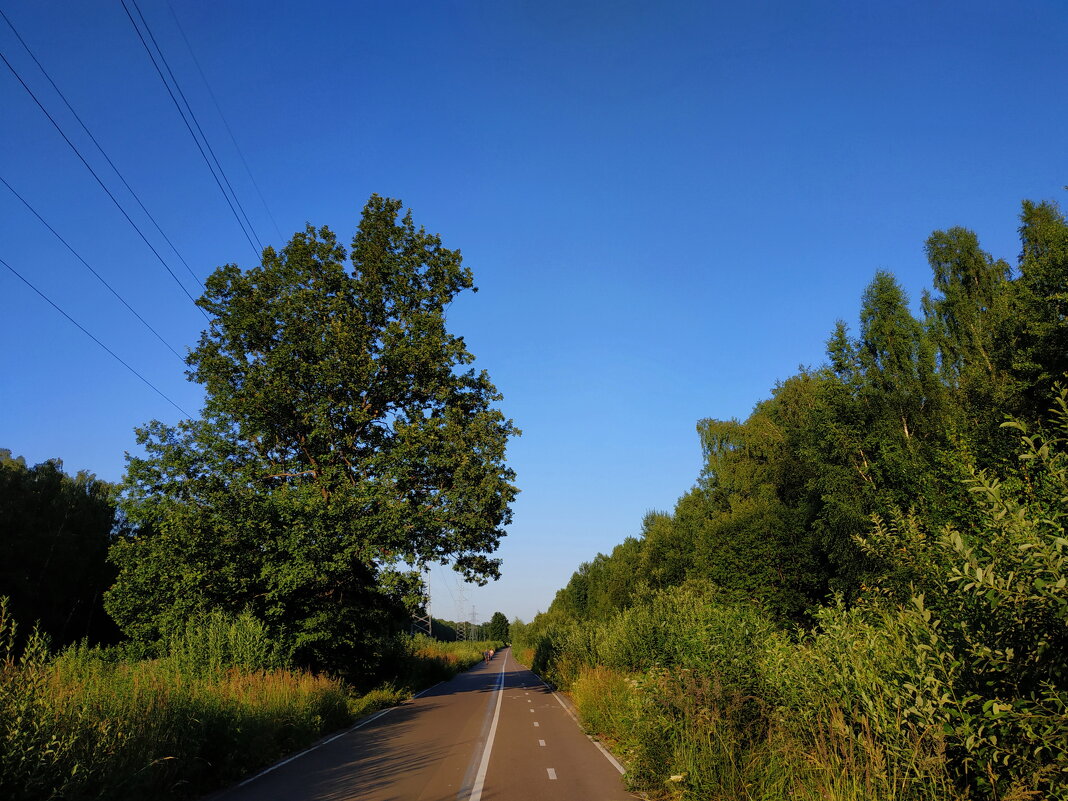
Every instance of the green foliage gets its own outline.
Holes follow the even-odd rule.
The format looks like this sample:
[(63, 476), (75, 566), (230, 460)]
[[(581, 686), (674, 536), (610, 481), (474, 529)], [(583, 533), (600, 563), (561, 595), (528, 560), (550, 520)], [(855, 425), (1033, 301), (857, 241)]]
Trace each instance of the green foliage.
[(774, 398), (759, 405), (744, 423), (706, 419), (697, 423), (707, 464), (699, 488), (680, 499), (675, 514), (680, 526), (693, 529), (695, 567), (689, 575), (709, 580), (738, 598), (755, 602), (783, 619), (796, 619), (826, 589), (817, 547), (810, 533), (814, 511), (805, 482), (809, 472), (798, 447), (796, 425), (798, 413), (808, 423), (815, 408), (813, 395), (821, 379), (805, 374), (779, 387)]
[(966, 532), (948, 523), (933, 537), (918, 514), (895, 511), (889, 523), (876, 516), (873, 532), (859, 543), (884, 569), (856, 603), (827, 605), (815, 614), (816, 629), (798, 634), (781, 630), (753, 605), (733, 602), (730, 595), (693, 582), (658, 592), (609, 618), (581, 623), (552, 611), (521, 631), (523, 642), (545, 650), (543, 671), (572, 692), (587, 725), (613, 742), (626, 763), (631, 784), (644, 792), (667, 789), (686, 798), (1019, 799), (1068, 797), (1068, 515), (1068, 390), (1059, 392), (1048, 423), (1038, 433), (1019, 421), (1004, 424), (1021, 437), (1019, 468), (1000, 478), (979, 470), (966, 483), (979, 509)]
[[(696, 486), (680, 498), (673, 512), (648, 514), (637, 537), (581, 566), (547, 611), (513, 633), (520, 651), (543, 674), (572, 691), (588, 725), (613, 741), (625, 759), (631, 784), (645, 792), (690, 798), (998, 799), (1068, 798), (1068, 575), (1065, 564), (1068, 487), (1068, 393), (1052, 389), (1068, 368), (1068, 223), (1054, 204), (1024, 202), (1018, 270), (982, 251), (975, 233), (959, 227), (936, 232), (926, 241), (934, 288), (923, 296), (923, 319), (913, 316), (905, 292), (889, 273), (878, 272), (863, 295), (856, 337), (839, 321), (828, 343), (828, 365), (787, 379), (743, 421), (707, 419), (697, 424), (707, 464)], [(1051, 417), (1044, 413), (1050, 395), (1058, 395)]]
[(924, 295), (924, 308), (930, 318), (937, 322), (932, 331), (940, 358), (940, 366), (945, 377), (968, 382), (976, 381), (995, 372), (994, 359), (996, 325), (999, 321), (993, 312), (1003, 300), (1006, 281), (1010, 279), (1011, 268), (1004, 260), (997, 260), (981, 249), (975, 232), (955, 226), (945, 231), (936, 231), (928, 238), (925, 248), (933, 274), (933, 286), (938, 295)]
[(73, 477), (63, 472), (60, 460), (51, 460), (29, 468), (21, 457), (13, 458), (9, 450), (0, 449), (0, 520), (3, 524), (3, 535), (0, 539), (0, 595), (10, 598), (10, 612), (29, 632), (35, 624), (57, 644), (64, 645), (86, 637), (97, 642), (115, 640), (118, 632), (103, 610), (102, 595), (114, 578), (114, 569), (106, 563), (107, 551), (121, 525), (114, 503), (115, 487), (82, 471)]
[(111, 552), (120, 574), (107, 599), (108, 610), (128, 635), (148, 642), (175, 628), (192, 615), (213, 610), (252, 612), (304, 664), (366, 678), (388, 662), (400, 647), (396, 636), (422, 598), (418, 576), (404, 565), (451, 561), (469, 581), (497, 577), (499, 561), (491, 558), (510, 518), (514, 474), (504, 464), (505, 444), (519, 431), (492, 405), (501, 398), (485, 373), (468, 368), (474, 357), (445, 326), (445, 308), (462, 291), (473, 288), (471, 270), (462, 267), (460, 255), (414, 224), (409, 214), (398, 220), (400, 202), (371, 196), (348, 252), (326, 228), (298, 233), (282, 251), (264, 250), (262, 265), (243, 271), (231, 264), (213, 273), (200, 303), (213, 320), (189, 360), (191, 377), (205, 386), (207, 398), (202, 417), (171, 428), (154, 421), (137, 433), (148, 456), (129, 460), (122, 504), (137, 533), (116, 543)]
[(628, 538), (615, 548), (610, 558), (599, 553), (592, 562), (582, 564), (565, 587), (559, 591), (552, 607), (561, 614), (581, 618), (601, 619), (630, 604), (635, 596), (641, 593), (647, 586), (643, 577), (637, 574), (633, 567), (642, 549), (642, 544), (634, 538)]
[(734, 599), (754, 602), (780, 620), (806, 624), (833, 592), (852, 603), (874, 576), (899, 563), (858, 547), (858, 539), (870, 533), (872, 516), (890, 517), (900, 508), (931, 526), (972, 526), (983, 512), (963, 481), (974, 468), (1004, 470), (1012, 461), (1013, 442), (998, 425), (1008, 412), (1031, 424), (1041, 417), (1034, 399), (1065, 368), (1063, 297), (1068, 297), (1068, 224), (1052, 203), (1023, 205), (1019, 275), (981, 249), (975, 233), (959, 227), (933, 233), (925, 245), (933, 276), (933, 292), (923, 294), (924, 320), (912, 315), (906, 293), (890, 273), (877, 272), (861, 299), (859, 334), (855, 338), (840, 321), (828, 342), (828, 365), (787, 378), (745, 421), (706, 419), (697, 423), (706, 463), (697, 485), (680, 498), (673, 512), (647, 514), (640, 538), (627, 538), (613, 552), (581, 565), (550, 608), (562, 619), (599, 621), (650, 597), (650, 593), (691, 580), (709, 580)]
[[(978, 471), (969, 483), (983, 514), (967, 532), (947, 525), (933, 538), (915, 516), (899, 516), (888, 524), (880, 519), (866, 546), (902, 565), (915, 597), (911, 612), (928, 626), (928, 645), (923, 650), (932, 666), (952, 674), (953, 696), (959, 700), (940, 721), (960, 743), (965, 755), (962, 763), (974, 780), (997, 796), (1016, 786), (1068, 794), (1068, 536), (1066, 530), (1068, 487), (1068, 392), (1059, 391), (1047, 433), (1030, 433), (1027, 425), (1016, 421), (1004, 424), (1021, 435), (1020, 475), (1004, 479)], [(891, 575), (888, 587), (900, 594), (903, 588)]]
[(50, 710), (47, 668), (48, 647), (46, 638), (36, 629), (27, 640), (16, 658), (17, 623), (10, 617), (7, 598), (0, 598), (0, 726), (4, 727), (0, 735), (0, 795), (6, 798), (48, 797), (54, 792), (64, 792), (73, 780), (66, 767), (77, 745), (76, 738), (49, 725), (48, 714)]
[(937, 679), (916, 647), (925, 643), (927, 628), (908, 615), (831, 607), (820, 614), (819, 628), (798, 638), (782, 633), (752, 606), (727, 604), (696, 587), (674, 589), (564, 642), (555, 664), (571, 666), (567, 684), (587, 728), (611, 741), (627, 768), (627, 779), (634, 790), (698, 799), (849, 799), (853, 801), (959, 798), (947, 766), (943, 728), (911, 718), (917, 695), (913, 690)]
[(161, 651), (182, 675), (199, 676), (216, 674), (232, 668), (249, 672), (278, 670), (289, 666), (288, 654), (283, 653), (279, 642), (271, 638), (264, 624), (247, 611), (233, 617), (217, 610), (190, 618), (184, 627), (171, 633), (162, 643)]
[(488, 625), (485, 632), (488, 639), (500, 642), (507, 642), (509, 639), (510, 624), (507, 618), (503, 613), (498, 611), (493, 614)]
[[(184, 650), (159, 659), (130, 663), (119, 650), (76, 645), (51, 658), (43, 637), (33, 633), (18, 659), (12, 653), (15, 631), (4, 602), (0, 602), (0, 746), (0, 796), (13, 801), (57, 797), (76, 799), (187, 798), (227, 783), (313, 741), (350, 720), (348, 691), (338, 682), (300, 672), (219, 667), (213, 669)], [(181, 636), (184, 649), (200, 645), (208, 652), (219, 645), (220, 631), (246, 632), (246, 639), (256, 636), (245, 621), (214, 619), (205, 627), (189, 626)]]
[(1011, 315), (998, 333), (1003, 345), (1002, 358), (1007, 362), (1019, 388), (1020, 404), (1017, 414), (1032, 421), (1041, 417), (1054, 386), (1068, 371), (1068, 222), (1055, 203), (1024, 201), (1022, 210), (1020, 232), (1022, 251), (1020, 255), (1020, 278), (1012, 284)]
[(859, 509), (867, 515), (896, 506), (923, 504), (925, 512), (934, 513), (947, 507), (945, 493), (954, 483), (943, 480), (951, 467), (943, 464), (943, 455), (951, 449), (952, 424), (942, 376), (936, 372), (935, 345), (928, 331), (910, 314), (906, 295), (890, 274), (879, 271), (862, 298), (860, 336), (856, 341), (847, 339), (841, 324), (829, 346), (840, 388), (828, 396), (832, 416), (838, 423), (839, 440), (830, 460), (849, 465), (866, 485), (861, 496), (867, 500)]
[(442, 643), (422, 637), (406, 640), (391, 668), (395, 682), (358, 695), (340, 681), (282, 668), (282, 657), (261, 623), (250, 615), (228, 616), (216, 612), (197, 618), (158, 645), (157, 655), (141, 660), (129, 648), (76, 645), (50, 656), (45, 638), (35, 631), (15, 656), (15, 626), (8, 615), (6, 599), (0, 598), (0, 797), (13, 800), (57, 797), (83, 799), (188, 798), (213, 790), (308, 744), (358, 717), (407, 700), (413, 691), (449, 678), (483, 660), (483, 651), (502, 646), (497, 642)]

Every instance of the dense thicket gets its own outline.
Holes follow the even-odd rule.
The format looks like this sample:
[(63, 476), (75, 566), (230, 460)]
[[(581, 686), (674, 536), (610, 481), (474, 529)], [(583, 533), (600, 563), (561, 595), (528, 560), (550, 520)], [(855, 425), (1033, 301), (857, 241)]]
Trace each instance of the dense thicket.
[(22, 623), (22, 632), (29, 633), (35, 624), (57, 645), (66, 645), (86, 637), (95, 642), (113, 641), (119, 633), (103, 608), (103, 595), (114, 579), (115, 569), (106, 562), (108, 550), (119, 530), (115, 501), (117, 488), (83, 471), (71, 476), (65, 473), (60, 460), (50, 460), (30, 468), (22, 457), (13, 457), (10, 450), (0, 448), (0, 596), (10, 598), (9, 614)]
[[(982, 250), (975, 234), (963, 227), (934, 232), (925, 244), (934, 279), (917, 316), (893, 275), (879, 271), (863, 295), (856, 335), (839, 321), (828, 340), (826, 365), (784, 379), (745, 421), (709, 419), (697, 423), (706, 467), (672, 512), (651, 512), (636, 536), (580, 567), (546, 612), (517, 635), (541, 667), (593, 698), (606, 698), (603, 669), (644, 678), (618, 687), (629, 710), (594, 708), (606, 732), (626, 733), (638, 783), (648, 788), (672, 773), (692, 797), (744, 797), (765, 778), (682, 768), (696, 740), (735, 741), (727, 763), (768, 766), (768, 743), (808, 752), (808, 764), (851, 743), (873, 760), (855, 770), (885, 777), (885, 787), (835, 795), (819, 784), (844, 766), (828, 758), (822, 778), (790, 788), (795, 797), (945, 797), (951, 790), (984, 798), (1068, 795), (1068, 661), (1065, 516), (1068, 491), (1064, 394), (1057, 387), (1068, 369), (1068, 225), (1055, 204), (1025, 202), (1020, 219), (1021, 252), (1015, 269)], [(686, 731), (668, 743), (663, 713), (679, 704), (669, 715)], [(792, 644), (778, 634), (799, 625), (813, 633)], [(653, 751), (633, 738), (642, 730), (661, 733)], [(704, 676), (699, 680), (656, 671), (685, 666)], [(660, 707), (647, 707), (641, 687), (657, 687)], [(791, 691), (777, 682), (783, 674), (802, 685)], [(751, 633), (736, 643), (733, 625)], [(809, 775), (796, 764), (790, 775)]]

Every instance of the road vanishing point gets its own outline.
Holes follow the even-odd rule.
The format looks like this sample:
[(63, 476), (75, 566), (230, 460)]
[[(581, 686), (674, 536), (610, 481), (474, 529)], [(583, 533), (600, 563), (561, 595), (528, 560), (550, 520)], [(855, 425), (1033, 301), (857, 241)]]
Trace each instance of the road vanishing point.
[(359, 721), (353, 727), (273, 765), (233, 787), (210, 796), (211, 801), (493, 801), (625, 801), (636, 797), (624, 790), (621, 767), (605, 749), (584, 734), (566, 703), (534, 674), (511, 658), (510, 649), (503, 649), (494, 659), (433, 687), (408, 702)]

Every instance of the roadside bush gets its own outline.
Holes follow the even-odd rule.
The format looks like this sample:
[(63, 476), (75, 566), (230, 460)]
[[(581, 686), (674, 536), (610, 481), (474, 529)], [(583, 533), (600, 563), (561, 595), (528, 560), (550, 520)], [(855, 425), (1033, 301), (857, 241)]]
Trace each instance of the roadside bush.
[(698, 799), (809, 799), (813, 801), (1068, 800), (1068, 391), (1059, 391), (1048, 423), (1037, 432), (1018, 422), (1003, 424), (1020, 435), (1019, 466), (998, 477), (975, 470), (965, 485), (974, 500), (965, 523), (932, 529), (916, 511), (896, 511), (886, 520), (878, 518), (860, 546), (882, 571), (848, 607), (841, 599), (814, 612), (812, 631), (784, 632), (756, 607), (731, 603), (709, 587), (692, 583), (659, 592), (604, 621), (581, 621), (556, 614), (549, 625), (537, 618), (527, 628), (551, 643), (549, 672), (571, 691), (587, 727), (610, 741), (624, 760), (632, 788), (651, 794)]
[[(213, 652), (205, 648), (207, 663), (184, 653), (128, 663), (113, 649), (72, 647), (51, 658), (45, 640), (35, 633), (17, 657), (13, 651), (16, 630), (0, 602), (0, 767), (0, 797), (7, 799), (105, 799), (184, 798), (199, 794), (236, 779), (350, 722), (349, 693), (342, 683), (323, 677), (281, 669), (207, 668)], [(219, 633), (231, 625), (234, 631), (249, 631), (242, 622), (216, 620), (203, 634), (206, 644), (219, 643)], [(192, 626), (183, 633), (183, 642), (192, 649), (201, 631)]]
[(1068, 394), (1059, 392), (1047, 433), (1032, 434), (1019, 422), (1004, 425), (1021, 433), (1020, 472), (1003, 480), (978, 471), (968, 484), (981, 511), (975, 526), (965, 532), (949, 525), (932, 536), (915, 516), (899, 513), (888, 522), (879, 520), (864, 546), (893, 566), (912, 575), (914, 595), (904, 613), (926, 636), (918, 651), (930, 673), (942, 676), (945, 695), (925, 694), (928, 704), (939, 706), (940, 716), (924, 710), (933, 723), (942, 724), (954, 749), (954, 764), (965, 780), (994, 799), (1033, 792), (1037, 797), (1068, 798), (1068, 531)]
[(644, 671), (654, 667), (679, 668), (701, 671), (714, 670), (719, 680), (728, 686), (744, 692), (752, 689), (754, 655), (760, 652), (764, 643), (776, 630), (765, 615), (752, 606), (719, 602), (714, 589), (703, 583), (689, 583), (656, 593), (651, 600), (621, 612), (601, 626), (584, 629), (591, 640), (590, 654), (594, 662), (625, 670)]
[(682, 587), (667, 591), (568, 641), (573, 662), (588, 658), (569, 687), (586, 727), (609, 740), (627, 766), (627, 779), (634, 790), (697, 799), (809, 799), (823, 801), (933, 800), (958, 798), (949, 775), (943, 729), (935, 723), (948, 718), (944, 708), (921, 707), (930, 694), (946, 686), (947, 677), (933, 670), (923, 652), (929, 630), (921, 618), (877, 610), (827, 609), (820, 617), (818, 630), (792, 637), (778, 630), (754, 608), (721, 604), (701, 588)]
[(781, 634), (768, 640), (760, 661), (761, 695), (767, 714), (767, 736), (757, 771), (761, 782), (780, 786), (801, 797), (934, 799), (954, 797), (947, 759), (944, 726), (953, 705), (952, 684), (955, 665), (933, 665), (927, 657), (930, 630), (924, 618), (900, 611), (858, 608), (848, 609), (839, 604), (817, 613), (818, 629), (799, 640)]
[(285, 653), (279, 644), (269, 636), (266, 626), (248, 611), (236, 616), (215, 611), (191, 617), (182, 628), (174, 632), (162, 642), (161, 650), (178, 672), (187, 675), (209, 675), (232, 668), (248, 671), (263, 671), (281, 669), (289, 666), (291, 654)]

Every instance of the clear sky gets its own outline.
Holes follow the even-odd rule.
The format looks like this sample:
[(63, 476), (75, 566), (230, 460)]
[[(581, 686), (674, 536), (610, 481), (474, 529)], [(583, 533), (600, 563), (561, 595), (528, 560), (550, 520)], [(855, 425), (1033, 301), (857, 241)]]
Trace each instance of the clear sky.
[[(669, 509), (700, 472), (699, 417), (744, 417), (778, 380), (824, 359), (824, 343), (836, 319), (855, 320), (860, 295), (876, 269), (894, 271), (915, 302), (930, 280), (922, 245), (932, 230), (959, 224), (975, 229), (986, 249), (1015, 263), (1021, 199), (1063, 199), (1068, 176), (1068, 7), (1062, 2), (610, 2), (531, 0), (472, 2), (170, 2), (270, 210), (260, 201), (164, 0), (140, 0), (141, 8), (261, 239), (275, 245), (308, 222), (332, 227), (347, 242), (371, 192), (402, 199), (420, 223), (463, 252), (481, 290), (455, 303), (449, 320), (506, 396), (501, 408), (525, 431), (508, 452), (522, 491), (503, 547), (504, 578), (467, 594), (481, 621), (497, 610), (526, 619), (547, 605), (578, 564), (637, 532), (647, 509)], [(188, 134), (118, 0), (4, 0), (0, 6), (200, 279), (224, 262), (250, 266), (255, 255)], [(0, 268), (5, 347), (0, 348), (0, 444), (34, 463), (53, 457), (112, 481), (121, 478), (136, 424), (182, 416), (8, 272)], [(0, 64), (0, 174), (181, 353), (194, 344), (205, 321), (5, 66)], [(0, 255), (181, 407), (195, 413), (203, 396), (176, 359), (0, 184)], [(192, 292), (193, 280), (132, 201), (2, 20), (0, 48)], [(434, 614), (457, 617), (453, 574), (434, 570)]]

